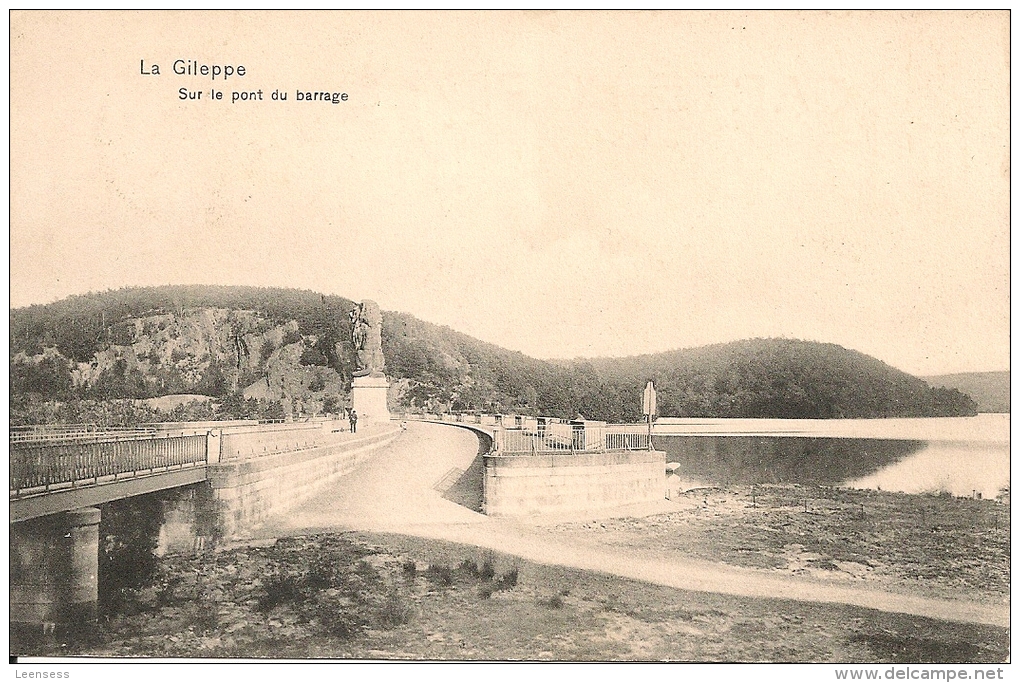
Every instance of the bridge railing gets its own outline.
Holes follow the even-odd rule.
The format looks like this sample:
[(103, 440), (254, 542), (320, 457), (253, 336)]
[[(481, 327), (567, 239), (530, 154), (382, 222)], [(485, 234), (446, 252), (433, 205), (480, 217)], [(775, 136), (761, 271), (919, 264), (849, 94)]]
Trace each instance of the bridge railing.
[(36, 441), (10, 444), (10, 496), (14, 498), (59, 488), (99, 483), (105, 479), (112, 479), (207, 463), (207, 438), (205, 434), (166, 437), (123, 434), (113, 436), (108, 435), (91, 439), (76, 438), (64, 440)]
[(53, 441), (84, 438), (91, 439), (113, 436), (152, 434), (156, 432), (155, 428), (144, 425), (132, 427), (104, 426), (98, 426), (94, 424), (56, 424), (48, 425), (14, 426), (9, 429), (9, 443), (16, 443), (30, 441)]
[(593, 452), (623, 450), (647, 450), (650, 446), (646, 426), (641, 424), (618, 424), (608, 425), (604, 422), (587, 420), (564, 420), (559, 418), (510, 414), (460, 413), (401, 413), (397, 419), (404, 419), (476, 424), (493, 427), (493, 451), (497, 453), (514, 454), (532, 454), (566, 452)]
[(536, 427), (512, 428), (503, 428), (497, 427), (494, 433), (493, 451), (509, 454), (531, 454), (565, 452), (600, 452), (607, 449), (605, 423), (588, 421), (563, 422), (540, 419)]
[(606, 450), (647, 450), (649, 447), (649, 438), (647, 433), (621, 432), (609, 432), (605, 433)]
[(527, 454), (584, 450), (575, 448), (575, 442), (569, 433), (554, 433), (550, 432), (542, 435), (536, 433), (512, 430), (498, 430), (495, 435), (494, 448), (495, 452)]

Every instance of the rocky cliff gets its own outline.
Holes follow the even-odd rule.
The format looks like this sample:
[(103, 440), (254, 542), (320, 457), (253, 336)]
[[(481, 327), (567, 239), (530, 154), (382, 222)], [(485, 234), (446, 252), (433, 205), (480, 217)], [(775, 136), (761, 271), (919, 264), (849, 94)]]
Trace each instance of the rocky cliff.
[(77, 361), (64, 355), (56, 346), (46, 346), (34, 354), (21, 350), (11, 357), (12, 393), (38, 393), (47, 397), (144, 398), (179, 394), (196, 394), (217, 397), (243, 392), (244, 397), (281, 401), (286, 412), (313, 413), (342, 404), (346, 393), (345, 379), (319, 349), (319, 335), (303, 335), (296, 320), (279, 323), (255, 311), (218, 308), (201, 308), (127, 318), (105, 330), (106, 340), (88, 360)]

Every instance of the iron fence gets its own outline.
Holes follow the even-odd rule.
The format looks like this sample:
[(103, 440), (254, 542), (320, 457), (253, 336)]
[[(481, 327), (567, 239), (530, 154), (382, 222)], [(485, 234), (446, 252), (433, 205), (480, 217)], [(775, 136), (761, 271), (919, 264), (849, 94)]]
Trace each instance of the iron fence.
[(605, 428), (600, 424), (573, 424), (547, 421), (540, 424), (538, 429), (496, 429), (494, 436), (494, 450), (509, 453), (529, 454), (560, 452), (599, 452), (606, 449)]
[(107, 426), (102, 427), (92, 424), (56, 424), (58, 425), (24, 426), (15, 426), (10, 428), (9, 435), (9, 443), (15, 443), (41, 441), (60, 441), (72, 439), (98, 439), (116, 436), (153, 434), (157, 431), (154, 427), (146, 426), (129, 427)]
[(494, 427), (493, 451), (518, 454), (564, 452), (592, 452), (622, 450), (649, 450), (650, 439), (645, 426), (640, 424), (623, 424), (609, 425), (596, 421), (565, 421), (558, 418), (510, 414), (495, 415), (471, 413), (404, 413), (401, 419), (415, 419), (439, 421), (453, 423), (476, 423)]
[(531, 453), (559, 452), (575, 450), (573, 441), (570, 435), (549, 434), (541, 435), (536, 433), (512, 430), (500, 430), (495, 434), (494, 448), (497, 452), (526, 454)]
[(115, 435), (44, 441), (12, 442), (10, 446), (10, 495), (14, 497), (61, 487), (98, 483), (105, 478), (115, 479), (127, 475), (135, 476), (146, 473), (207, 463), (207, 438), (205, 434), (168, 437), (119, 433)]
[(647, 450), (649, 447), (649, 438), (647, 433), (606, 433), (605, 438), (606, 450)]

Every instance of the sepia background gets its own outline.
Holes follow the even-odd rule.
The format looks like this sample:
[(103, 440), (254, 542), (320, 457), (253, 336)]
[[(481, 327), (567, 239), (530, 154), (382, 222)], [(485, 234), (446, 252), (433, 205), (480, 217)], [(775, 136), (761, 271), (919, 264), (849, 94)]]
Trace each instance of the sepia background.
[[(1009, 369), (1009, 14), (979, 13), (483, 13), (15, 12), (11, 18), (11, 307), (111, 288), (178, 283), (238, 284), (297, 287), (362, 298), (537, 357), (629, 355), (749, 337), (786, 336), (842, 344), (915, 374)], [(247, 76), (223, 81), (171, 73), (178, 59), (246, 66)], [(349, 93), (338, 105), (295, 101), (296, 90)], [(230, 92), (262, 89), (266, 101), (230, 103)], [(177, 99), (181, 87), (205, 92), (199, 101)], [(142, 75), (141, 61), (160, 65), (160, 76)], [(225, 91), (224, 101), (207, 101), (210, 87)], [(268, 99), (276, 89), (289, 93), (286, 103)]]
[[(10, 16), (10, 268), (11, 654), (33, 656), (478, 661), (856, 662), (892, 664), (1009, 661), (1010, 542), (1009, 347), (1009, 12), (188, 12), (13, 12)], [(59, 300), (76, 294), (164, 284), (250, 285), (282, 289), (185, 287)], [(228, 79), (173, 72), (174, 61), (246, 70)], [(645, 382), (658, 388), (658, 418), (638, 424)], [(297, 97), (326, 92), (336, 103)]]

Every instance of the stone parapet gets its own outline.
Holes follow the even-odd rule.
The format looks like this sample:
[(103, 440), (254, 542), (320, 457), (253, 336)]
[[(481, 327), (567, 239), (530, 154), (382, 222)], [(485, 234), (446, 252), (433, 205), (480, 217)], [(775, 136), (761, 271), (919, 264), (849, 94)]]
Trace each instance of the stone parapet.
[(402, 432), (395, 425), (358, 438), (348, 438), (342, 441), (290, 452), (209, 466), (208, 481), (212, 491), (218, 525), (217, 536), (228, 539), (242, 536), (272, 515), (283, 513), (318, 493), (326, 486), (351, 471), (373, 453), (386, 446)]
[(489, 455), (484, 458), (485, 469), (483, 503), (485, 514), (496, 517), (515, 517), (555, 513), (591, 511), (631, 504), (663, 501), (665, 486), (665, 452), (644, 450), (590, 453), (527, 455)]

